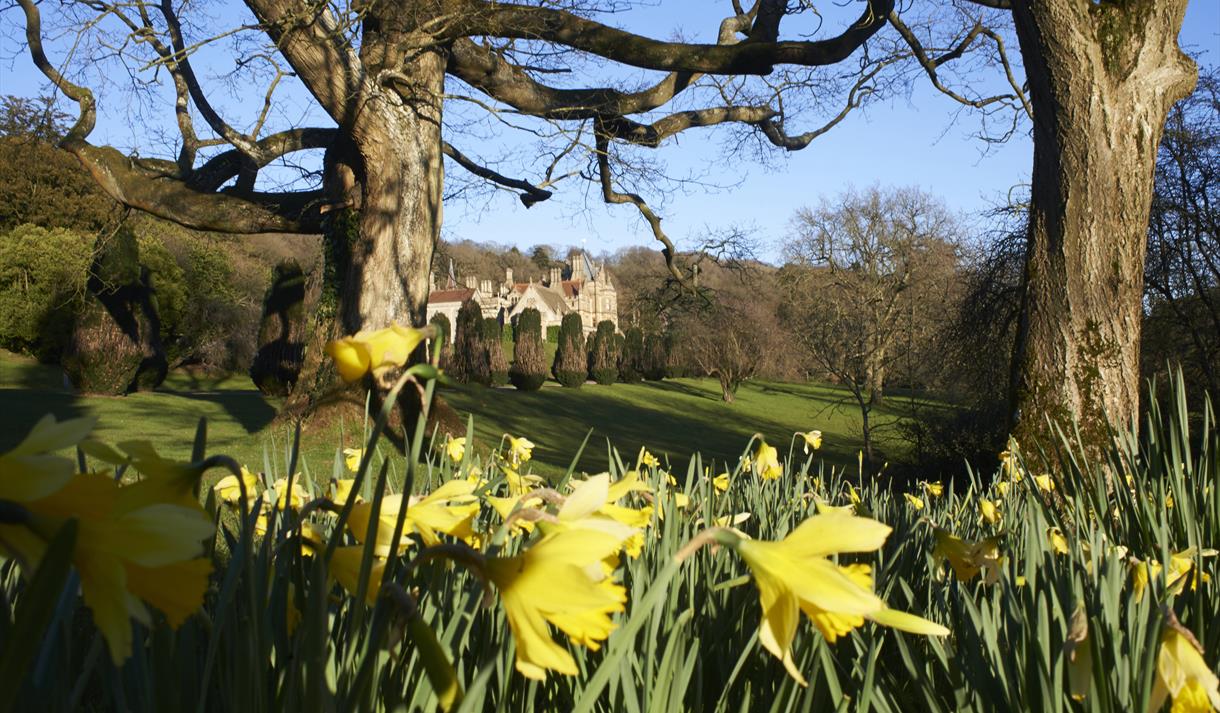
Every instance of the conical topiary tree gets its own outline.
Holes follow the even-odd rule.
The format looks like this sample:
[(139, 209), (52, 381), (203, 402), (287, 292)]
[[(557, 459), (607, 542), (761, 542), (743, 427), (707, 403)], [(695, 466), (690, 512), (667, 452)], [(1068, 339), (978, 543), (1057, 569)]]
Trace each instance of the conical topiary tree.
[(484, 318), (483, 336), (486, 353), (491, 385), (496, 386), (503, 386), (509, 384), (509, 366), (503, 352), (503, 332), (502, 327), (496, 318)]
[(594, 381), (601, 385), (612, 385), (617, 381), (618, 377), (617, 357), (618, 351), (614, 324), (608, 320), (604, 320), (598, 323), (593, 339), (590, 361), (590, 372)]
[(466, 300), (458, 311), (454, 347), (452, 373), (457, 379), (465, 383), (472, 384), (491, 385), (491, 375), (484, 335), (485, 330), (481, 307), (473, 300)]
[[(448, 317), (443, 313), (437, 312), (428, 323), (435, 328), (437, 335), (436, 339), (440, 340), (442, 344), (439, 366), (442, 370), (450, 370), (452, 365), (453, 345), (453, 335), (452, 326)], [(429, 358), (434, 347), (430, 345), (429, 350)]]
[(306, 321), (305, 307), (306, 277), (298, 262), (294, 258), (277, 263), (273, 271), (272, 282), (265, 295), (257, 342), (258, 348), (249, 372), (253, 382), (263, 394), (286, 397), (297, 380), (303, 362)]
[(643, 367), (642, 362), (644, 347), (643, 331), (637, 327), (631, 327), (625, 333), (619, 361), (619, 381), (623, 383), (639, 383), (643, 378)]
[(543, 341), (540, 312), (534, 308), (527, 308), (520, 313), (514, 326), (514, 357), (509, 372), (510, 381), (518, 390), (529, 391), (540, 389), (546, 379), (545, 348)]
[(587, 374), (587, 356), (582, 321), (579, 314), (574, 312), (565, 315), (561, 323), (558, 339), (558, 347), (553, 365), (552, 372), (557, 381), (565, 387), (578, 388), (585, 382)]
[(593, 349), (594, 344), (595, 332), (591, 332), (585, 335), (584, 345), (586, 380), (592, 380), (592, 375)]
[(668, 368), (668, 355), (663, 335), (656, 333), (650, 333), (644, 338), (643, 367), (643, 377), (649, 380), (662, 380), (667, 376)]

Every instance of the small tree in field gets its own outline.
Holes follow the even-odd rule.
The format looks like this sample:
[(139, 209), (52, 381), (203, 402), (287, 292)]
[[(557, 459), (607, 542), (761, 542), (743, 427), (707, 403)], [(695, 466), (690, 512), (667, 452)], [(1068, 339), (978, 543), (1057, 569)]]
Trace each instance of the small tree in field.
[(496, 386), (503, 386), (509, 384), (509, 366), (503, 352), (502, 335), (502, 328), (498, 320), (494, 318), (485, 318), (482, 332), (491, 385)]
[(593, 343), (590, 360), (590, 372), (595, 382), (601, 385), (613, 385), (618, 379), (618, 351), (614, 324), (608, 320), (604, 320), (597, 324), (597, 331), (593, 336)]
[(663, 335), (656, 333), (650, 333), (643, 339), (642, 371), (644, 378), (650, 380), (662, 380), (667, 376), (668, 366), (668, 353)]
[(452, 370), (457, 379), (469, 384), (491, 385), (491, 374), (487, 351), (484, 341), (484, 325), (481, 307), (473, 300), (467, 300), (459, 310), (457, 318)]
[(641, 328), (633, 326), (626, 331), (619, 361), (619, 380), (623, 383), (639, 383), (643, 378), (643, 365), (644, 337)]
[(537, 309), (527, 308), (518, 316), (514, 331), (514, 359), (509, 371), (509, 380), (519, 390), (530, 391), (539, 389), (546, 380), (545, 349), (542, 337), (541, 316)]
[(552, 372), (557, 381), (565, 387), (579, 388), (587, 378), (587, 358), (581, 316), (576, 313), (569, 313), (562, 319), (558, 340), (558, 347), (553, 365)]

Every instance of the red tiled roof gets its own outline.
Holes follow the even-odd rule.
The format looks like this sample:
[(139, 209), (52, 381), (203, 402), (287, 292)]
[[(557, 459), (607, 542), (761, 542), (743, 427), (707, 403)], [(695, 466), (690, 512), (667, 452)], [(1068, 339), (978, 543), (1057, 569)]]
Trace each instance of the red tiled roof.
[(569, 298), (576, 296), (582, 283), (571, 280), (564, 280), (560, 282), (564, 295)]
[(429, 295), (428, 303), (433, 304), (459, 302), (463, 302), (472, 297), (475, 291), (470, 288), (462, 288), (460, 289), (452, 289), (432, 291)]

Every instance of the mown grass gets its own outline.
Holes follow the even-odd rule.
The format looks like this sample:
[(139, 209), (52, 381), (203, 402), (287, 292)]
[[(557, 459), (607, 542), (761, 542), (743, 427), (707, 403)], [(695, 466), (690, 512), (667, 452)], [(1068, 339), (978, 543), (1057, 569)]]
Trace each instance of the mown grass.
[[(707, 467), (733, 466), (750, 436), (759, 432), (770, 443), (785, 451), (795, 432), (816, 429), (824, 433), (823, 459), (831, 464), (855, 469), (861, 442), (858, 411), (845, 400), (846, 392), (826, 385), (758, 381), (743, 384), (732, 404), (722, 402), (718, 385), (711, 379), (677, 379), (604, 387), (589, 383), (579, 389), (564, 389), (550, 382), (539, 392), (524, 393), (509, 389), (465, 389), (444, 391), (445, 399), (463, 415), (473, 414), (476, 439), (483, 447), (496, 445), (502, 433), (526, 436), (537, 444), (534, 457), (541, 474), (563, 473), (586, 434), (591, 436), (576, 470), (592, 472), (605, 467), (607, 442), (626, 455), (634, 455), (643, 446), (660, 458), (668, 457), (673, 471), (685, 473), (691, 452), (700, 452)], [(902, 457), (905, 446), (891, 430), (881, 439), (882, 459)], [(886, 421), (901, 419), (905, 401), (896, 398), (879, 410)]]
[[(574, 391), (550, 382), (539, 392), (463, 387), (443, 389), (442, 395), (464, 419), (474, 415), (476, 447), (481, 453), (497, 447), (502, 434), (525, 435), (537, 444), (533, 465), (538, 474), (554, 476), (564, 472), (587, 435), (591, 438), (576, 469), (592, 472), (604, 469), (607, 443), (632, 457), (642, 446), (669, 462), (674, 472), (685, 473), (690, 453), (701, 452), (708, 467), (733, 466), (747, 440), (756, 432), (785, 451), (795, 432), (817, 429), (824, 433), (823, 458), (829, 463), (854, 469), (860, 447), (859, 416), (842, 391), (826, 385), (756, 381), (742, 385), (733, 404), (722, 402), (717, 384), (710, 379), (678, 379), (607, 387), (590, 383)], [(270, 459), (284, 464), (292, 437), (291, 427), (274, 421), (280, 402), (260, 395), (243, 373), (206, 379), (175, 371), (158, 391), (119, 397), (80, 396), (65, 388), (59, 369), (0, 351), (0, 452), (15, 445), (38, 418), (50, 412), (60, 419), (89, 414), (100, 418), (96, 436), (111, 443), (132, 439), (151, 440), (166, 457), (187, 459), (198, 420), (206, 417), (211, 452), (228, 454), (258, 471)], [(300, 461), (315, 480), (324, 481), (333, 473), (336, 448), (360, 446), (364, 424), (355, 419), (303, 430)], [(891, 433), (880, 441), (882, 459), (902, 457), (904, 445)], [(904, 401), (898, 397), (879, 411), (884, 420), (900, 419)]]

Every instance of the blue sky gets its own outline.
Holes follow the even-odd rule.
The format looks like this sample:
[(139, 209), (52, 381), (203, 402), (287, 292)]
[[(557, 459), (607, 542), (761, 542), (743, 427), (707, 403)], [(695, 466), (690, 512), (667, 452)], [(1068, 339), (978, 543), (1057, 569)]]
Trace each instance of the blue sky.
[[(717, 190), (698, 188), (664, 196), (645, 195), (658, 203), (667, 233), (682, 246), (708, 232), (736, 225), (754, 233), (763, 259), (776, 260), (793, 211), (852, 186), (885, 185), (918, 186), (941, 197), (970, 221), (1002, 200), (1011, 188), (1027, 182), (1033, 153), (1025, 125), (1009, 142), (994, 146), (978, 139), (979, 121), (918, 78), (907, 95), (858, 111), (802, 151), (786, 154), (777, 150), (767, 165), (726, 156), (723, 145), (727, 133), (716, 131), (688, 131), (655, 153), (672, 175), (696, 175), (704, 182), (728, 187)], [(469, 202), (457, 201), (446, 204), (443, 234), (447, 239), (468, 239), (529, 247), (534, 244), (585, 245), (597, 252), (631, 246), (656, 244), (632, 207), (602, 205), (599, 196), (575, 182), (563, 185), (557, 197), (526, 210), (512, 194), (500, 193)], [(173, 115), (154, 106), (147, 114), (113, 89), (102, 95), (102, 114), (93, 140), (157, 154), (147, 127), (150, 114), (170, 123)], [(709, 40), (715, 27), (686, 27), (690, 17), (703, 17), (706, 0), (644, 3), (634, 11), (610, 19), (663, 39), (679, 32), (688, 39)], [(0, 93), (30, 95), (46, 92), (46, 85), (20, 46), (20, 17), (12, 10), (0, 15)], [(1220, 62), (1220, 1), (1190, 0), (1181, 39), (1183, 46), (1209, 63)], [(315, 114), (300, 88), (289, 87), (278, 118), (288, 123)], [(241, 114), (255, 104), (237, 90), (221, 105), (231, 114)], [(205, 58), (232, 65), (222, 48), (196, 59), (197, 69)], [(842, 12), (827, 2), (829, 33)], [(478, 139), (468, 139), (462, 150), (478, 154)], [(530, 176), (505, 164), (504, 173)], [(228, 12), (220, 9), (216, 18), (223, 23)], [(516, 139), (506, 138), (510, 149)]]

